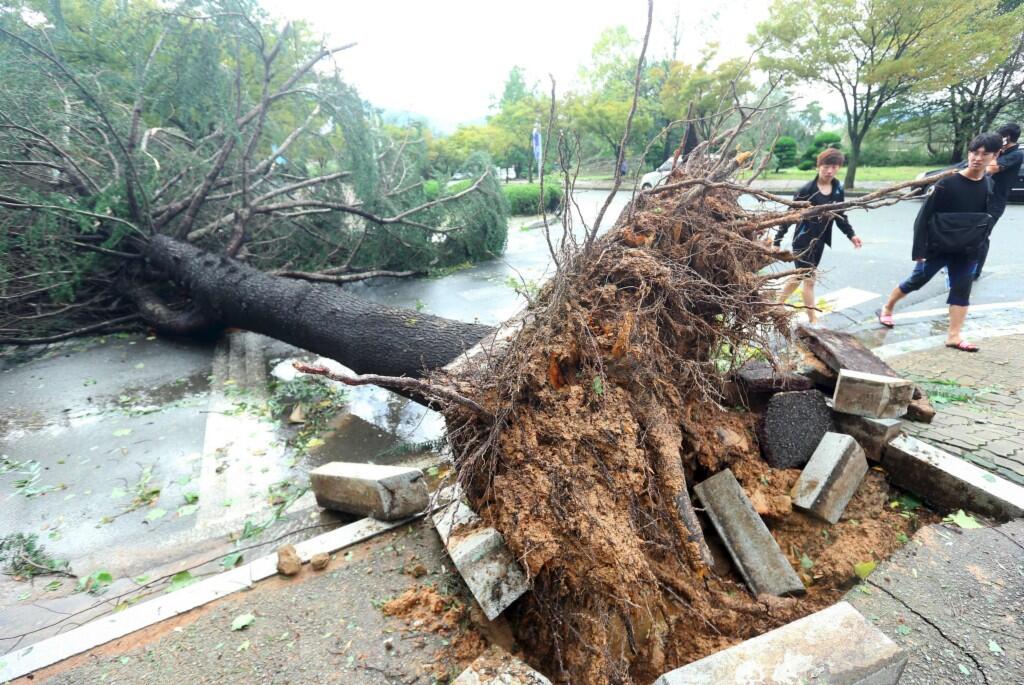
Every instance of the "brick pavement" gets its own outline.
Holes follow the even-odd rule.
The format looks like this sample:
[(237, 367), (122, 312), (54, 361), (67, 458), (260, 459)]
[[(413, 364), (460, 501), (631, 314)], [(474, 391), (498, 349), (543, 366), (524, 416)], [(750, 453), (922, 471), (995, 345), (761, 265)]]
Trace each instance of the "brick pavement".
[(887, 359), (888, 363), (907, 377), (919, 381), (955, 381), (957, 385), (945, 386), (932, 386), (933, 394), (945, 392), (955, 401), (936, 403), (937, 414), (931, 424), (904, 422), (905, 432), (963, 457), (980, 466), (1020, 484), (1024, 485), (1024, 335), (1010, 335), (981, 340), (981, 351), (975, 354), (964, 353), (942, 347), (909, 353)]

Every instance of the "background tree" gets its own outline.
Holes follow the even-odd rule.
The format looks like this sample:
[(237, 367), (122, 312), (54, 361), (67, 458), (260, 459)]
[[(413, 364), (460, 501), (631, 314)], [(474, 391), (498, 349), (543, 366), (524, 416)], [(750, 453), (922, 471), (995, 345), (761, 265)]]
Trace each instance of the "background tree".
[(933, 92), (961, 80), (965, 68), (977, 73), (991, 71), (1009, 53), (1006, 36), (986, 30), (999, 10), (998, 0), (950, 0), (938, 4), (929, 0), (811, 0), (775, 0), (770, 18), (759, 26), (754, 40), (764, 46), (763, 68), (783, 71), (795, 81), (824, 83), (843, 101), (850, 151), (845, 183), (853, 188), (863, 142), (883, 107), (910, 92)]
[(774, 158), (775, 170), (776, 172), (783, 168), (790, 167), (795, 164), (797, 156), (797, 146), (796, 142), (793, 138), (786, 136), (780, 136), (773, 147), (772, 154)]

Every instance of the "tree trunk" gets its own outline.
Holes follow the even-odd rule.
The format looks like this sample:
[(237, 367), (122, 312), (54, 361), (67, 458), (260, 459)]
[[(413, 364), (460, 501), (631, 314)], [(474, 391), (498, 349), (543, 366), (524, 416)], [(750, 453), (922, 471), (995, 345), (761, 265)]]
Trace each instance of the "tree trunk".
[(234, 326), (264, 334), (336, 360), (358, 373), (419, 377), (426, 371), (444, 366), (494, 329), (488, 326), (451, 320), (417, 312), (372, 303), (349, 294), (337, 285), (314, 283), (269, 275), (229, 258), (205, 252), (189, 244), (158, 235), (146, 246), (145, 253), (150, 262), (187, 290), (194, 305), (209, 317), (224, 326)]
[(844, 182), (844, 185), (847, 190), (855, 188), (855, 180), (857, 168), (861, 151), (862, 141), (862, 137), (857, 137), (851, 136), (851, 151), (847, 163), (847, 170)]

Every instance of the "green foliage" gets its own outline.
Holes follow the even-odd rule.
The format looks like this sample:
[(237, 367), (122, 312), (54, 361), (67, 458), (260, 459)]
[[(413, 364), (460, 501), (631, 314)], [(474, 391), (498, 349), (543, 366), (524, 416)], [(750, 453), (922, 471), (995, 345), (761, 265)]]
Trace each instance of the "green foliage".
[(833, 132), (819, 132), (814, 137), (810, 145), (804, 149), (800, 156), (800, 162), (797, 167), (802, 170), (807, 170), (815, 168), (817, 157), (821, 152), (827, 148), (842, 149), (842, 136)]
[[(501, 187), (509, 206), (509, 210), (512, 215), (532, 215), (540, 213), (540, 197), (541, 191), (539, 184), (509, 184)], [(558, 185), (545, 183), (544, 190), (544, 212), (555, 211), (560, 205), (563, 195), (563, 188)]]
[(793, 138), (788, 136), (780, 136), (773, 147), (772, 153), (775, 161), (775, 167), (776, 171), (786, 167), (790, 167), (794, 165), (796, 161), (797, 144)]
[(0, 566), (10, 575), (28, 578), (39, 575), (58, 574), (68, 574), (68, 561), (55, 559), (47, 553), (44, 547), (38, 544), (38, 537), (35, 533), (29, 534), (16, 533), (7, 535), (0, 539)]

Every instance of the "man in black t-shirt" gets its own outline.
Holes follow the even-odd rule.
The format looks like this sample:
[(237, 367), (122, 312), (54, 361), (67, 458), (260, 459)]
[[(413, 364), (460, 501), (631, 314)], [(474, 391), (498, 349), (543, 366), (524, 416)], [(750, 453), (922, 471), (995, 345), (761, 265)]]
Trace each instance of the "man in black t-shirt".
[(878, 320), (884, 327), (893, 327), (893, 307), (907, 295), (923, 287), (941, 268), (946, 267), (950, 281), (950, 289), (947, 301), (949, 308), (949, 323), (946, 346), (962, 351), (977, 352), (978, 347), (962, 339), (961, 330), (967, 313), (974, 270), (977, 264), (977, 248), (969, 253), (945, 254), (937, 250), (929, 241), (929, 227), (933, 215), (939, 213), (983, 213), (991, 209), (993, 181), (986, 175), (987, 168), (995, 159), (1002, 146), (1002, 138), (996, 133), (982, 133), (970, 141), (967, 167), (936, 182), (920, 210), (914, 226), (912, 258), (917, 262), (911, 275), (893, 290), (884, 306), (878, 313)]
[[(1008, 196), (1020, 173), (1024, 154), (1019, 146), (1020, 126), (1012, 122), (1001, 127), (996, 131), (1003, 139), (1003, 145), (997, 158), (989, 167), (988, 171), (992, 178), (994, 186), (994, 192), (989, 211), (993, 218), (993, 227), (1005, 211)], [(975, 271), (974, 280), (980, 278), (989, 248), (989, 241), (987, 237), (979, 249), (978, 264)]]

